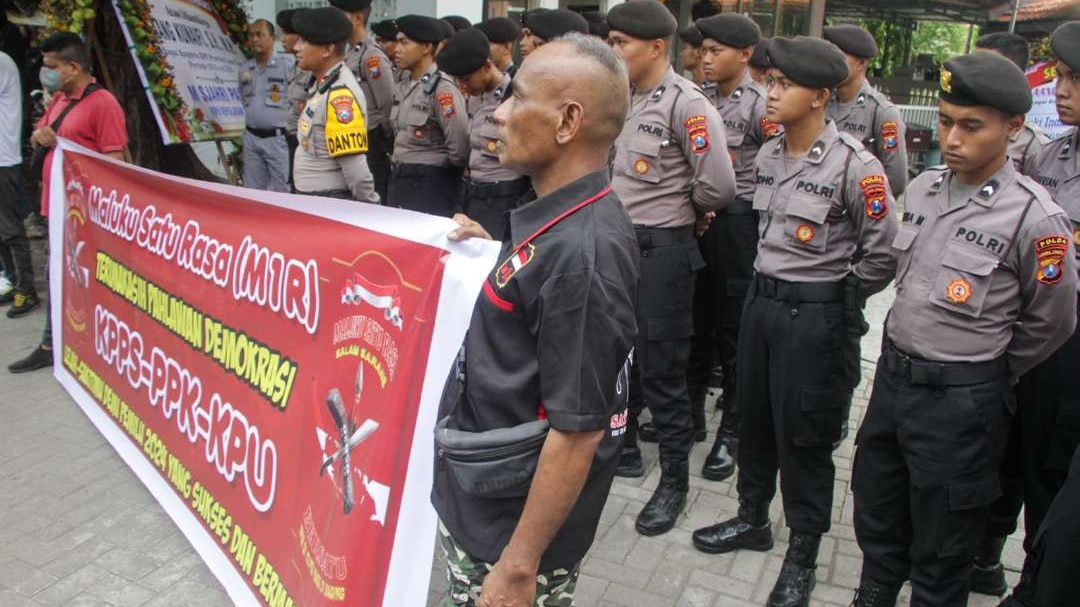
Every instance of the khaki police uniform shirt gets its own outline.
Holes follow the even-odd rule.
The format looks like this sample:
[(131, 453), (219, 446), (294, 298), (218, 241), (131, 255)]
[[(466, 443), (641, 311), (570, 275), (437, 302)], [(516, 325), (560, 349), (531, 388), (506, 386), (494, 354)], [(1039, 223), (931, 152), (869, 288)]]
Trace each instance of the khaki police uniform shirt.
[(239, 79), (240, 91), (245, 112), (245, 125), (250, 128), (263, 129), (285, 128), (289, 112), (289, 107), (286, 90), (295, 62), (292, 56), (285, 55), (273, 55), (265, 66), (259, 66), (254, 58), (244, 63), (240, 70)]
[(468, 124), (464, 101), (460, 92), (447, 75), (438, 71), (437, 66), (433, 64), (421, 78), (404, 84), (393, 118), (396, 132), (392, 159), (394, 163), (462, 167), (467, 166), (470, 154)]
[[(889, 248), (897, 230), (894, 199), (888, 188), (881, 163), (852, 136), (838, 131), (831, 120), (805, 157), (786, 158), (784, 134), (769, 141), (760, 149), (757, 159), (753, 207), (759, 214), (759, 246), (754, 269), (760, 274), (791, 282), (838, 282), (852, 272), (862, 280), (868, 294), (884, 287), (893, 276), (894, 264)], [(853, 266), (857, 246), (862, 252), (862, 258)]]
[(717, 111), (698, 87), (670, 68), (654, 90), (636, 92), (623, 129), (616, 141), (612, 173), (612, 185), (636, 226), (675, 227), (693, 224), (699, 214), (720, 209), (733, 201), (735, 192), (734, 173), (727, 147), (725, 129)]
[(286, 94), (289, 105), (289, 112), (286, 124), (286, 131), (292, 135), (296, 134), (298, 121), (308, 99), (308, 86), (311, 80), (311, 73), (295, 64), (287, 84)]
[(758, 151), (767, 139), (779, 133), (782, 127), (765, 119), (766, 94), (764, 87), (752, 79), (747, 71), (738, 86), (727, 98), (721, 98), (717, 95), (716, 107), (724, 122), (728, 149), (732, 158), (736, 180), (736, 200), (752, 201), (755, 189), (755, 165)]
[(896, 298), (887, 322), (888, 334), (900, 350), (917, 357), (944, 362), (984, 362), (1007, 353), (1010, 372), (1015, 379), (1047, 357), (1071, 335), (1076, 318), (1076, 269), (1068, 250), (1072, 243), (1068, 220), (1043, 187), (1016, 172), (1012, 162), (1005, 162), (1001, 169), (981, 185), (967, 188), (968, 196), (956, 196), (955, 176), (944, 166), (932, 168), (913, 180), (905, 195), (905, 209), (900, 230), (891, 246), (897, 259)]
[(497, 147), (498, 126), (492, 114), (502, 102), (512, 78), (504, 73), (502, 80), (495, 90), (478, 97), (482, 102), (472, 117), (469, 128), (471, 152), (469, 159), (469, 176), (473, 181), (488, 183), (520, 179), (520, 175), (504, 167), (499, 163)]
[(1074, 253), (1076, 257), (1076, 268), (1080, 273), (1080, 156), (1077, 152), (1080, 141), (1080, 129), (1074, 127), (1060, 137), (1046, 144), (1029, 164), (1026, 174), (1046, 189), (1057, 204), (1063, 209), (1070, 220)]
[(853, 102), (842, 105), (835, 93), (828, 104), (827, 116), (835, 122), (840, 130), (852, 134), (883, 164), (893, 196), (898, 196), (905, 191), (908, 179), (908, 165), (906, 145), (906, 126), (896, 106), (883, 94), (874, 88), (867, 80), (863, 84)]
[(391, 117), (395, 85), (393, 66), (385, 51), (377, 44), (369, 32), (356, 45), (350, 47), (346, 53), (345, 63), (358, 82), (367, 102), (369, 121), (368, 125), (369, 129), (377, 127), (384, 129), (384, 133), (389, 136), (392, 132)]
[(1008, 147), (1008, 155), (1012, 160), (1017, 171), (1023, 172), (1028, 163), (1032, 162), (1043, 146), (1051, 140), (1041, 128), (1026, 122), (1013, 138), (1011, 138)]
[[(294, 186), (299, 191), (308, 193), (347, 189), (357, 201), (378, 203), (379, 199), (366, 158), (367, 140), (366, 128), (361, 132), (358, 127), (366, 124), (366, 104), (360, 85), (342, 62), (328, 73), (326, 81), (315, 83), (310, 90), (311, 94), (298, 121), (298, 145), (294, 165)], [(345, 131), (341, 136), (327, 138), (328, 111), (335, 111), (335, 120)], [(349, 95), (355, 104), (349, 103)]]

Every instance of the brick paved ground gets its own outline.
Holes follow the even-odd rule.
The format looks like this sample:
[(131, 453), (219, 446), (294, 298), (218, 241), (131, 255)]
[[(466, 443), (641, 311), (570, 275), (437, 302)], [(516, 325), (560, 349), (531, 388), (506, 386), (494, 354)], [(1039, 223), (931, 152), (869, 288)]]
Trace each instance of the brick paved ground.
[[(53, 607), (137, 606), (156, 607), (214, 607), (230, 605), (219, 584), (166, 515), (47, 371), (12, 376), (0, 368), (0, 607), (48, 606)], [(644, 479), (617, 479), (604, 512), (596, 542), (584, 564), (577, 596), (577, 606), (708, 607), (762, 605), (771, 589), (786, 549), (787, 532), (777, 498), (772, 509), (779, 540), (770, 553), (742, 552), (714, 557), (697, 552), (690, 546), (691, 531), (732, 515), (737, 506), (734, 482), (713, 483), (697, 475), (712, 438), (694, 449), (688, 510), (672, 533), (645, 539), (634, 531), (634, 519), (658, 481), (655, 446), (644, 448), (650, 470)], [(851, 437), (835, 453), (837, 472), (832, 531), (822, 542), (813, 606), (849, 605), (858, 580), (861, 560), (852, 529), (852, 498), (848, 487), (853, 446)], [(39, 338), (45, 312), (41, 310), (26, 318), (13, 321), (0, 316), (0, 366), (29, 353)], [(864, 342), (864, 353), (875, 353), (880, 342), (880, 326), (891, 297), (884, 293), (870, 301), (870, 319), (875, 328)], [(864, 360), (864, 381), (857, 391), (852, 423), (861, 418), (869, 395), (873, 363)], [(1005, 559), (1011, 583), (1015, 583), (1023, 552), (1016, 537), (1007, 544)], [(433, 568), (429, 605), (436, 605), (446, 584), (439, 554)], [(998, 603), (987, 597), (973, 596), (972, 607), (990, 607)]]

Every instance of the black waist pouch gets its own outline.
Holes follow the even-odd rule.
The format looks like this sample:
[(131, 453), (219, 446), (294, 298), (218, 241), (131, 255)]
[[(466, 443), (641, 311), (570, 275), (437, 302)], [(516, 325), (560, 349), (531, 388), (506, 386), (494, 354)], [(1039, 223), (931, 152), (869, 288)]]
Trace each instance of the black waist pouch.
[(471, 432), (448, 428), (449, 415), (441, 419), (435, 426), (435, 442), (438, 458), (454, 477), (463, 490), (472, 496), (488, 498), (513, 498), (527, 495), (538, 464), (540, 453), (549, 429), (549, 423), (546, 419), (529, 422), (508, 428), (503, 428), (479, 432)]

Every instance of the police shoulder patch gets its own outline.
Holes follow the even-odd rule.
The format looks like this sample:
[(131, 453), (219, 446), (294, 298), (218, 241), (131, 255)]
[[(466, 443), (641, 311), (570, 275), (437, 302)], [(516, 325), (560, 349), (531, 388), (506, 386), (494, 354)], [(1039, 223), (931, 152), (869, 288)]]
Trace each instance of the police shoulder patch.
[(1035, 239), (1034, 244), (1038, 267), (1036, 271), (1036, 279), (1041, 283), (1051, 285), (1060, 282), (1064, 274), (1064, 261), (1071, 244), (1069, 238), (1063, 235), (1051, 235)]
[(522, 268), (530, 263), (535, 256), (536, 246), (529, 242), (527, 245), (509, 256), (496, 270), (495, 280), (498, 287), (503, 288), (516, 273)]
[(765, 117), (761, 117), (759, 124), (765, 140), (771, 138), (780, 133), (782, 127), (778, 124), (770, 121)]
[(448, 118), (453, 116), (456, 114), (456, 110), (452, 93), (442, 93), (437, 96), (437, 103), (443, 116)]
[(374, 80), (380, 79), (382, 74), (379, 64), (379, 60), (377, 56), (369, 56), (366, 61), (365, 64), (370, 78)]
[(703, 154), (710, 148), (707, 120), (706, 116), (702, 115), (695, 115), (686, 119), (684, 123), (687, 131), (691, 149), (696, 154)]
[(899, 145), (899, 127), (897, 121), (891, 120), (883, 123), (881, 127), (880, 134), (883, 149), (887, 151), (895, 151)]
[(327, 95), (326, 108), (325, 141), (329, 155), (333, 157), (368, 152), (368, 136), (364, 116), (354, 93), (346, 86), (332, 88)]
[(886, 180), (885, 176), (880, 174), (874, 174), (866, 177), (860, 180), (860, 186), (863, 192), (866, 216), (874, 220), (879, 220), (888, 214)]

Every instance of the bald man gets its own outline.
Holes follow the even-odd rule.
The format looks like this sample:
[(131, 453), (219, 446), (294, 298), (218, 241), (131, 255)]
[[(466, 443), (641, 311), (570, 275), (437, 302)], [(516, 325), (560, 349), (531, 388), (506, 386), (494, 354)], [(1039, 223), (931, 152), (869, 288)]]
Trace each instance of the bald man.
[[(609, 185), (608, 151), (621, 129), (630, 102), (626, 69), (605, 42), (579, 33), (550, 41), (527, 56), (514, 80), (514, 92), (493, 114), (499, 128), (497, 148), (503, 166), (531, 178), (534, 199), (509, 213), (508, 238), (475, 306), (463, 353), (448, 379), (435, 438), (443, 455), (436, 466), (432, 500), (440, 519), (440, 538), (447, 555), (450, 605), (571, 606), (580, 563), (591, 545), (614, 474), (626, 425), (629, 357), (637, 332), (634, 309), (638, 276), (636, 242), (631, 220)], [(508, 446), (536, 445), (524, 454), (487, 459), (481, 469), (457, 459), (451, 446), (469, 444), (483, 431), (489, 452)], [(462, 215), (454, 217), (461, 226), (449, 238), (489, 237), (477, 223)]]

